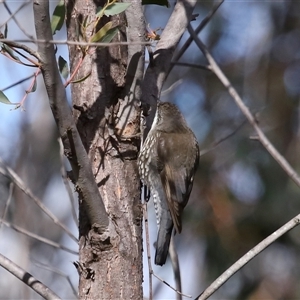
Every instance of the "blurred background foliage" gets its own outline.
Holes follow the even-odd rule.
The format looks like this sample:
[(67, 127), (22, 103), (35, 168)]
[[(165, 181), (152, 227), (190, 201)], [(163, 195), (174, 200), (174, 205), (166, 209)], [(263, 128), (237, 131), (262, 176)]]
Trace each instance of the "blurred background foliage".
[[(182, 273), (183, 293), (195, 296), (238, 259), (263, 239), (300, 212), (299, 189), (255, 138), (255, 133), (216, 76), (207, 70), (174, 65), (166, 83), (162, 100), (177, 103), (197, 137), (203, 154), (201, 158), (190, 201), (185, 210), (182, 235), (175, 235)], [(273, 144), (300, 174), (300, 114), (299, 105), (300, 83), (300, 1), (225, 1), (199, 36), (208, 47), (226, 75), (257, 119), (260, 126)], [(59, 149), (56, 130), (46, 99), (43, 83), (39, 80), (37, 92), (30, 95), (25, 105), (26, 113), (20, 110), (10, 111), (11, 107), (1, 104), (0, 111), (0, 156), (15, 170), (28, 186), (77, 237), (76, 225), (72, 218), (70, 201), (61, 179)], [(300, 299), (300, 228), (296, 228), (278, 240), (231, 278), (211, 299)], [(77, 274), (72, 264), (76, 256), (26, 237), (2, 225), (0, 233), (0, 252), (31, 272), (65, 299), (76, 299), (67, 279), (77, 286)], [(16, 187), (12, 187), (6, 177), (0, 176), (0, 213), (2, 217), (11, 186), (13, 194), (6, 217), (7, 221), (76, 250), (76, 244), (46, 216)], [(0, 298), (13, 299), (38, 297), (1, 268), (0, 273)], [(0, 61), (0, 90), (33, 73), (29, 68), (21, 67), (1, 56)], [(146, 21), (152, 29), (164, 27), (175, 3), (170, 0), (171, 8), (156, 6), (145, 6)], [(179, 61), (197, 65), (208, 65), (197, 47), (193, 43)], [(31, 6), (26, 6), (15, 16), (27, 33), (34, 34)], [(160, 282), (154, 280), (155, 299), (173, 299), (175, 293)], [(5, 91), (11, 101), (20, 101), (29, 85), (28, 81)], [(212, 7), (212, 1), (199, 1), (195, 11), (200, 16), (191, 24), (195, 28)], [(8, 38), (13, 39), (26, 37), (11, 18), (8, 22)], [(173, 279), (170, 262), (163, 268), (155, 267), (154, 271), (172, 285)], [(156, 226), (150, 202), (151, 243), (155, 240)], [(58, 54), (68, 59), (67, 46), (58, 46)], [(9, 15), (2, 2), (0, 12), (1, 20), (7, 20)], [(145, 298), (148, 295), (147, 263), (145, 259)], [(6, 1), (13, 12), (19, 7), (21, 3)], [(65, 30), (57, 34), (56, 39), (65, 39)], [(186, 33), (183, 37), (180, 46), (190, 36)], [(19, 288), (11, 289), (12, 284), (19, 284)], [(51, 2), (52, 10), (56, 4)]]

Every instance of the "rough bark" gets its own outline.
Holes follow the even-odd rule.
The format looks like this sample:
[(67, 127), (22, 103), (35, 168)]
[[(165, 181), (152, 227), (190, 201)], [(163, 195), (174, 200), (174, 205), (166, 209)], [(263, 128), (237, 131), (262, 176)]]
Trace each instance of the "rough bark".
[[(99, 235), (87, 218), (84, 202), (80, 201), (79, 229), (80, 245), (79, 263), (76, 265), (80, 275), (79, 292), (80, 299), (142, 299), (142, 244), (141, 239), (142, 225), (142, 214), (140, 202), (140, 184), (136, 162), (138, 150), (138, 139), (129, 138), (135, 136), (139, 129), (139, 111), (134, 98), (127, 96), (131, 88), (126, 84), (125, 77), (127, 71), (128, 57), (126, 46), (116, 46), (104, 48), (94, 48), (86, 57), (75, 78), (81, 78), (91, 73), (85, 81), (72, 85), (72, 99), (77, 127), (91, 162), (94, 176), (100, 191), (111, 225), (106, 239)], [(66, 1), (67, 7), (67, 18), (68, 40), (77, 41), (76, 29), (87, 15), (91, 23), (95, 18), (96, 7), (105, 5), (103, 1)], [(115, 25), (120, 26), (120, 32), (114, 41), (126, 41), (125, 14), (110, 18)], [(69, 46), (71, 72), (74, 70), (82, 55), (77, 46)], [(110, 20), (104, 16), (100, 23), (99, 29)], [(91, 28), (87, 28), (86, 35), (91, 34)]]

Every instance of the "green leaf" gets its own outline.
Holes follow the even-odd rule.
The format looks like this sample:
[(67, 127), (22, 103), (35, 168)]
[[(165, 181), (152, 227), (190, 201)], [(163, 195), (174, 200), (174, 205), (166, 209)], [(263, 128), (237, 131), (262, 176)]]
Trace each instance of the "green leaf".
[(115, 3), (109, 6), (109, 7), (105, 9), (104, 14), (109, 17), (120, 13), (126, 10), (131, 4), (132, 3)]
[(118, 27), (114, 27), (107, 31), (106, 35), (98, 42), (107, 43), (111, 42), (111, 41), (115, 36), (118, 32), (119, 31)]
[(148, 5), (153, 4), (163, 6), (165, 6), (169, 8), (170, 6), (169, 2), (167, 1), (169, 0), (142, 0), (142, 5)]
[(61, 29), (63, 25), (65, 17), (65, 9), (64, 0), (60, 0), (60, 1), (57, 6), (56, 6), (52, 17), (51, 24), (52, 34), (54, 35), (56, 32), (57, 31)]
[(112, 26), (112, 22), (109, 22), (105, 24), (98, 32), (93, 35), (90, 41), (91, 42), (98, 42), (102, 40), (107, 33), (111, 28)]
[(5, 103), (3, 104), (8, 104), (12, 105), (14, 103), (11, 103), (4, 93), (0, 90), (0, 102)]
[(73, 83), (77, 83), (82, 82), (88, 78), (91, 74), (91, 73), (90, 71), (87, 75), (82, 78), (81, 78), (77, 80), (71, 81)]
[(100, 5), (98, 8), (97, 6), (96, 13), (96, 18), (97, 16), (100, 20), (104, 14), (104, 11), (102, 7)]
[(59, 56), (58, 61), (59, 70), (61, 74), (64, 79), (67, 79), (69, 75), (69, 70), (67, 61), (63, 58), (64, 57)]

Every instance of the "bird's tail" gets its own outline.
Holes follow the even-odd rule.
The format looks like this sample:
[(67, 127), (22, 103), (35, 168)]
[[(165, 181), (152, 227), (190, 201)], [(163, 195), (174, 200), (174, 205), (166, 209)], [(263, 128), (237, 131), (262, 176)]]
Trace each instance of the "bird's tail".
[(168, 253), (173, 226), (173, 222), (170, 214), (169, 211), (163, 211), (160, 220), (159, 230), (158, 233), (156, 246), (155, 263), (156, 265), (160, 265), (161, 266), (165, 264), (168, 254)]

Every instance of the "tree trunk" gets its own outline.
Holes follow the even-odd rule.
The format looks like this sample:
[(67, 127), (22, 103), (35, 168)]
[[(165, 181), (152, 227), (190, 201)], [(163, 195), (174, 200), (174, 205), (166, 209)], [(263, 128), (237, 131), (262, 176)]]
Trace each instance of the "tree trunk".
[[(72, 95), (73, 113), (77, 123), (77, 127), (91, 162), (94, 175), (110, 221), (109, 229), (105, 239), (99, 235), (92, 224), (88, 220), (84, 202), (80, 198), (79, 227), (79, 261), (77, 268), (80, 276), (79, 285), (79, 299), (142, 299), (142, 211), (140, 201), (140, 184), (136, 162), (139, 144), (139, 139), (132, 138), (139, 130), (139, 110), (131, 98), (126, 95), (127, 91), (125, 77), (127, 70), (128, 53), (126, 45), (107, 47), (90, 47), (74, 80), (82, 78), (90, 73), (89, 77), (83, 82), (72, 84)], [(105, 1), (73, 1), (66, 1), (67, 9), (67, 18), (68, 40), (75, 41), (85, 41), (78, 31), (90, 38), (93, 26), (81, 27), (86, 17), (88, 18), (86, 24), (91, 24), (95, 20), (96, 6), (104, 7)], [(125, 13), (109, 18), (104, 16), (98, 25), (97, 31), (110, 20), (121, 29), (113, 42), (126, 41)], [(71, 74), (83, 56), (83, 51), (77, 46), (69, 46)]]

